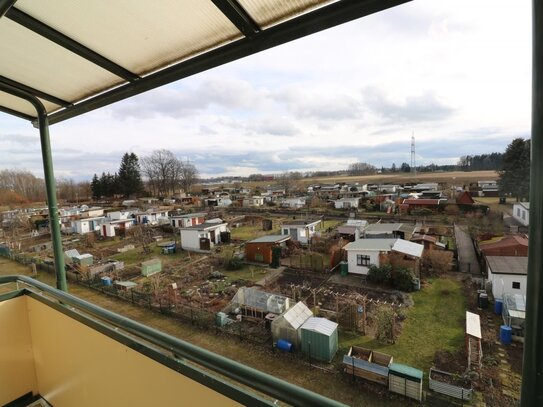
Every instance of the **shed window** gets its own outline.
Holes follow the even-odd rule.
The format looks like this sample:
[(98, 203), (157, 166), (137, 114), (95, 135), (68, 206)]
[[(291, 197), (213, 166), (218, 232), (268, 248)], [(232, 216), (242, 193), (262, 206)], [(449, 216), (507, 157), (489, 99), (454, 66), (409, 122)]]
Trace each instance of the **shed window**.
[(368, 255), (357, 255), (357, 265), (360, 266), (369, 266), (370, 262), (370, 256)]
[(520, 282), (512, 282), (512, 288), (515, 289), (520, 289)]

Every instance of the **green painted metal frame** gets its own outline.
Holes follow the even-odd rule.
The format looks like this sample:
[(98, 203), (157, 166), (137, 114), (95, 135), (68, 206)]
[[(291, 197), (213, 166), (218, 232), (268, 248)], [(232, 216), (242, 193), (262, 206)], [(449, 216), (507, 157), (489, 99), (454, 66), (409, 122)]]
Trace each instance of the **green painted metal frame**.
[(38, 123), (45, 180), (49, 214), (49, 224), (53, 246), (55, 265), (57, 289), (67, 291), (66, 273), (61, 239), (60, 226), (56, 194), (56, 183), (54, 175), (51, 150), (49, 132), (49, 127), (46, 109), (38, 98), (31, 94), (23, 90), (4, 83), (0, 83), (0, 90), (25, 100), (32, 104), (36, 110), (38, 118)]
[(529, 236), (529, 252), (528, 261), (526, 311), (521, 399), (521, 407), (543, 406), (543, 345), (541, 341), (543, 337), (543, 184), (543, 40), (543, 0), (532, 0), (533, 55), (532, 60), (532, 109), (531, 154)]
[[(210, 375), (206, 369), (273, 398), (295, 406), (308, 406), (339, 407), (343, 404), (287, 382), (196, 346), (80, 299), (27, 276), (10, 275), (0, 277), (0, 283), (20, 282), (29, 286), (28, 294), (37, 299), (105, 334), (189, 377), (199, 382), (247, 405), (274, 405), (254, 394), (248, 392), (238, 385), (234, 386), (214, 375)], [(175, 359), (168, 358), (164, 354), (139, 341), (135, 341), (129, 335), (134, 335), (175, 355)], [(58, 303), (53, 303), (48, 297), (55, 299)], [(192, 363), (202, 367), (197, 368)], [(129, 334), (124, 334), (121, 330)]]
[(0, 18), (4, 16), (10, 8), (14, 5), (17, 0), (0, 0)]
[(35, 96), (53, 103), (58, 104), (56, 105), (67, 107), (72, 105), (71, 103), (62, 99), (49, 94), (42, 91), (25, 85), (19, 82), (10, 79), (0, 75), (0, 82), (5, 83), (12, 86), (23, 90)]
[(250, 38), (260, 31), (262, 30), (258, 25), (236, 0), (211, 0), (215, 5), (245, 36)]

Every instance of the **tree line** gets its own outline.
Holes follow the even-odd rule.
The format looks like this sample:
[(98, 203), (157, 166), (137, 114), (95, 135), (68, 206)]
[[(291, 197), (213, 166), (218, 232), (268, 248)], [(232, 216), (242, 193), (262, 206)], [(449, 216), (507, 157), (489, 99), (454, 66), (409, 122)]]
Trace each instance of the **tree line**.
[(459, 170), (466, 171), (471, 171), (492, 170), (497, 171), (501, 169), (503, 165), (503, 158), (504, 154), (495, 152), (490, 154), (475, 155), (473, 156), (469, 155), (460, 157), (457, 165)]
[[(198, 180), (198, 171), (192, 162), (179, 160), (171, 151), (163, 149), (154, 151), (148, 156), (143, 156), (141, 162), (135, 153), (125, 153), (122, 158), (118, 172), (112, 174), (103, 172), (100, 177), (95, 173), (90, 183), (93, 198), (110, 197), (117, 195), (126, 197), (137, 196), (147, 192), (153, 196), (166, 197), (181, 189), (188, 193)], [(146, 186), (143, 181), (144, 177), (147, 181)]]
[(503, 196), (510, 195), (518, 200), (525, 199), (529, 200), (530, 184), (530, 175), (531, 143), (529, 139), (525, 140), (521, 138), (515, 138), (508, 146), (502, 158), (502, 164), (498, 172), (499, 176), (498, 183), (499, 191)]
[[(10, 169), (5, 169), (0, 171), (0, 205), (20, 204), (34, 202), (46, 202), (46, 197), (45, 182), (43, 178), (37, 177), (28, 170)], [(79, 200), (89, 200), (91, 195), (90, 192), (89, 182), (85, 181), (77, 182), (68, 178), (57, 178), (56, 181), (58, 199), (75, 202)]]

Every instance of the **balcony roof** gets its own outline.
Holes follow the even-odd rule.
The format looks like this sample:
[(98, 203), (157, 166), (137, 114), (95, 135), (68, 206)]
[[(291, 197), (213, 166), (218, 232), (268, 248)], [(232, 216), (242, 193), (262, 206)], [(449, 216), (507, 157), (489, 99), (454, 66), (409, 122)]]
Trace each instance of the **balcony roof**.
[[(51, 124), (62, 121), (172, 82), (304, 36), (404, 3), (409, 0), (214, 0), (210, 1), (190, 0), (166, 0), (151, 3), (143, 0), (97, 0), (83, 3), (70, 0), (0, 0), (0, 83), (11, 85), (37, 96), (45, 106)], [(29, 103), (0, 90), (0, 110), (31, 120), (36, 118), (35, 110)]]

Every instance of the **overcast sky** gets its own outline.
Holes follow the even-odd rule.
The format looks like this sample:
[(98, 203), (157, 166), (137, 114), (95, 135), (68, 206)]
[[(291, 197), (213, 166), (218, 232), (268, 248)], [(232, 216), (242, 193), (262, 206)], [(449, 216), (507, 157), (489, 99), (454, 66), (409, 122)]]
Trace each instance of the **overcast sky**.
[[(350, 163), (362, 161), (381, 167), (410, 161), (411, 133), (416, 134), (417, 164), (454, 163), (463, 155), (503, 151), (514, 137), (530, 137), (531, 59), (531, 2), (527, 0), (417, 0), (411, 3), (337, 27), (223, 66), (50, 127), (56, 175), (83, 180), (103, 171), (117, 171), (122, 153), (129, 151), (143, 156), (155, 149), (165, 148), (195, 163), (203, 176), (246, 175), (253, 173), (275, 173), (291, 170), (305, 171), (345, 169)], [(27, 169), (43, 177), (38, 132), (27, 122), (0, 113), (0, 168)]]

